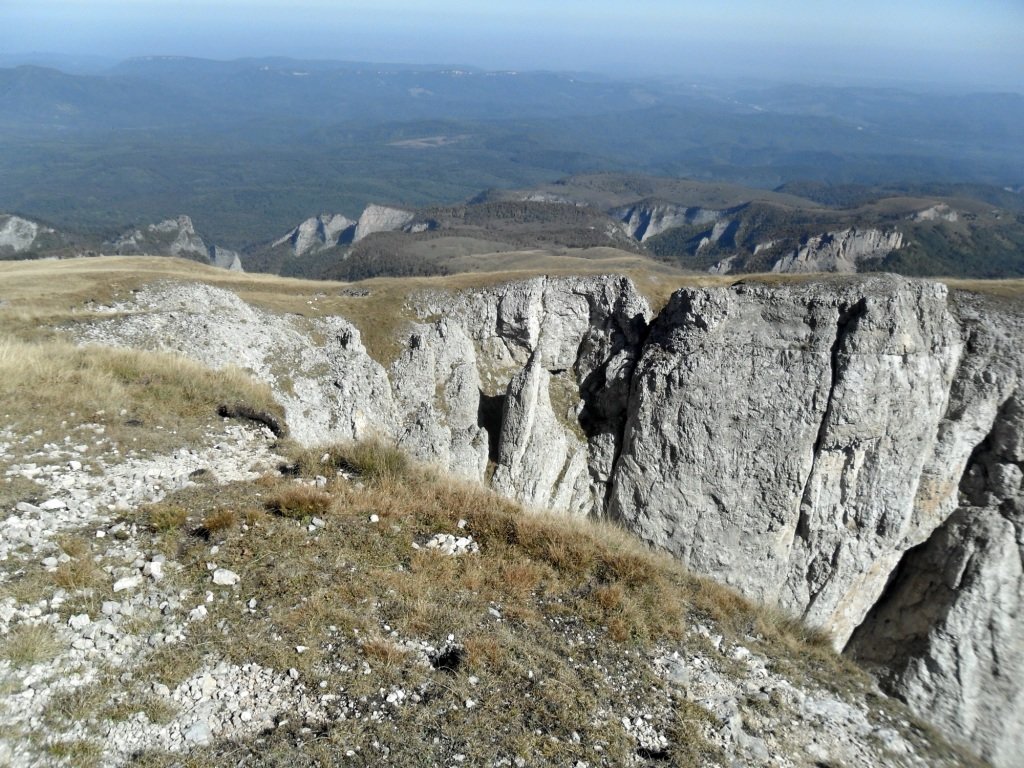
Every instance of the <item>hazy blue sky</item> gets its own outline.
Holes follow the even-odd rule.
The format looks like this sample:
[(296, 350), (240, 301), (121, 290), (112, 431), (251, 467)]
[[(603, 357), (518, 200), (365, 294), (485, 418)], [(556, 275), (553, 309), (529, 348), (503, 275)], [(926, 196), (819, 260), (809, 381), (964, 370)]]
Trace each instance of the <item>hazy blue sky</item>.
[(720, 74), (829, 80), (945, 81), (1024, 91), (1024, 0), (722, 0), (696, 3), (685, 0), (519, 0), (509, 3), (457, 0), (352, 2), (241, 0), (0, 0), (0, 54), (40, 51), (119, 57), (157, 53), (225, 58), (264, 55), (421, 63), (462, 63), (494, 68), (548, 68), (627, 72), (631, 74)]

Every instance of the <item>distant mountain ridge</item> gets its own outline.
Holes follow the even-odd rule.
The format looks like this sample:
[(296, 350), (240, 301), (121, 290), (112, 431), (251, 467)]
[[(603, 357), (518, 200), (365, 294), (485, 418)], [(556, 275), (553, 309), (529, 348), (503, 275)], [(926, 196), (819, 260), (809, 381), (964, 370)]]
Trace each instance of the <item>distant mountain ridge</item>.
[[(154, 222), (180, 210), (193, 216), (206, 238), (235, 250), (276, 239), (303, 220), (325, 209), (354, 219), (371, 200), (410, 210), (465, 201), (482, 188), (527, 189), (561, 178), (603, 173), (673, 176), (768, 190), (792, 191), (826, 205), (851, 204), (847, 188), (973, 184), (996, 201), (1024, 185), (1024, 147), (1017, 136), (1024, 121), (1024, 96), (998, 93), (920, 93), (893, 89), (635, 80), (581, 73), (488, 71), (473, 68), (267, 58), (226, 61), (153, 56), (129, 60), (105, 69), (76, 67), (77, 75), (42, 65), (62, 62), (37, 56), (29, 65), (0, 70), (0, 208), (33, 219), (59, 222), (69, 230), (107, 234), (111, 222)], [(641, 192), (620, 204), (652, 196)], [(68, 193), (88, 187), (89, 195)]]
[[(1001, 277), (1024, 276), (1024, 207), (1005, 209), (969, 196), (893, 196), (860, 194), (867, 202), (848, 208), (830, 207), (793, 194), (687, 180), (612, 174), (571, 177), (535, 188), (484, 192), (463, 205), (411, 208), (370, 202), (355, 219), (341, 213), (322, 213), (309, 217), (274, 239), (235, 250), (207, 244), (187, 215), (132, 229), (85, 250), (92, 252), (181, 256), (231, 269), (247, 269), (293, 276), (350, 280), (381, 275), (428, 275), (473, 269), (474, 260), (491, 254), (533, 250), (613, 248), (687, 269), (722, 274), (761, 272), (836, 272), (891, 271), (911, 275)], [(0, 221), (0, 242), (26, 243), (30, 232), (46, 233), (53, 248), (7, 245), (5, 258), (68, 254), (66, 243), (76, 239), (23, 219)]]

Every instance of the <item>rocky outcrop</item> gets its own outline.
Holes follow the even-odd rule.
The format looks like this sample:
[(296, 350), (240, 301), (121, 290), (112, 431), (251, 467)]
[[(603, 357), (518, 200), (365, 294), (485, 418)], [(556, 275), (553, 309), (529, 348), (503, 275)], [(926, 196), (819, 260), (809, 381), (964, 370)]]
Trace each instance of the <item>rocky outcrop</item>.
[[(994, 424), (1009, 424), (1006, 402), (1021, 379), (1020, 325), (1009, 316), (975, 314), (950, 305), (943, 286), (887, 277), (786, 288), (754, 287), (679, 291), (656, 321), (636, 371), (621, 455), (609, 511), (647, 540), (678, 555), (686, 564), (827, 629), (841, 648), (855, 631), (851, 651), (870, 659), (881, 647), (896, 657), (876, 659), (895, 666), (892, 688), (927, 717), (937, 708), (940, 722), (964, 721), (957, 733), (1000, 765), (1011, 765), (1023, 721), (1018, 695), (1001, 681), (1016, 674), (1022, 652), (1020, 557), (1004, 502), (997, 503), (1003, 522), (993, 518), (992, 499), (960, 504), (956, 482)], [(1003, 458), (998, 471), (1001, 493), (1019, 486), (1019, 474)], [(945, 605), (921, 584), (921, 575), (949, 586)], [(991, 714), (1002, 707), (1008, 725), (994, 725)], [(920, 636), (921, 642), (908, 643), (902, 633)]]
[(128, 231), (106, 245), (106, 250), (119, 255), (160, 255), (177, 256), (203, 261), (208, 261), (208, 247), (196, 232), (191, 218), (183, 215), (173, 219), (169, 219), (137, 229)]
[(127, 231), (117, 238), (104, 244), (103, 251), (119, 255), (175, 256), (202, 262), (233, 271), (243, 271), (239, 252), (212, 245), (207, 245), (196, 231), (190, 216), (182, 215), (173, 219), (169, 219), (140, 228)]
[[(979, 746), (981, 755), (995, 765), (1013, 766), (1024, 749), (1024, 694), (1018, 682), (1024, 678), (1024, 474), (1024, 393), (1019, 389), (990, 416), (991, 431), (975, 449), (960, 483), (957, 508), (923, 544), (907, 552), (893, 573), (884, 594), (850, 640), (846, 653), (877, 669), (885, 687), (961, 741)], [(997, 390), (1006, 388), (1005, 363), (991, 357), (991, 351), (1002, 350), (989, 339), (975, 345), (990, 352), (989, 364), (974, 374)], [(979, 325), (974, 331), (990, 337), (992, 329)]]
[(946, 204), (940, 203), (927, 208), (910, 215), (908, 218), (916, 222), (944, 221), (954, 223), (959, 220), (959, 213)]
[(610, 215), (623, 222), (629, 234), (635, 239), (642, 242), (675, 227), (692, 226), (715, 225), (731, 211), (725, 211), (653, 201), (643, 201), (636, 204), (613, 210)]
[(655, 325), (638, 367), (610, 511), (647, 540), (674, 553), (695, 570), (712, 575), (758, 599), (778, 603), (845, 640), (883, 588), (911, 522), (914, 498), (962, 347), (941, 286), (890, 279), (877, 279), (824, 291), (817, 286), (782, 289), (744, 287), (728, 290), (685, 290), (676, 294)]
[(43, 226), (35, 222), (16, 216), (0, 215), (0, 253), (6, 252), (17, 254), (31, 250), (41, 234), (54, 233), (54, 230)]
[(231, 250), (214, 245), (209, 247), (209, 259), (214, 266), (232, 271), (236, 271), (240, 272), (244, 271), (240, 254), (236, 251)]
[(353, 240), (356, 223), (341, 214), (330, 214), (324, 213), (304, 221), (283, 237), (273, 243), (272, 247), (287, 245), (295, 256), (301, 256), (345, 244)]
[(413, 212), (393, 207), (371, 204), (365, 208), (356, 225), (353, 236), (353, 242), (357, 242), (375, 233), (393, 231), (397, 230), (412, 222), (415, 216)]
[[(445, 384), (440, 404), (444, 414), (476, 410), (494, 470), (494, 487), (524, 503), (583, 514), (602, 508), (621, 436), (632, 370), (650, 317), (650, 308), (629, 280), (606, 278), (540, 278), (471, 292), (423, 294), (415, 300), (415, 310), (422, 318), (442, 317), (431, 326), (416, 326), (405, 354), (392, 366), (391, 377), (397, 392), (420, 371), (434, 369), (436, 360), (452, 354), (445, 349), (454, 343), (457, 359), (473, 363), (476, 392), (469, 385), (450, 386), (446, 377), (434, 379)], [(407, 447), (419, 455), (429, 454), (437, 443), (404, 437)], [(450, 470), (483, 479), (482, 466), (451, 465)], [(452, 432), (452, 444), (479, 441), (481, 434)], [(420, 396), (418, 408), (436, 411), (429, 397)], [(481, 456), (461, 449), (463, 455)]]
[(879, 667), (885, 685), (1001, 766), (1012, 766), (1024, 720), (1014, 681), (1021, 675), (1021, 487), (1024, 438), (1020, 341), (1024, 327), (1015, 310), (948, 295), (942, 284), (876, 275), (773, 287), (755, 284), (678, 291), (652, 324), (647, 302), (625, 278), (540, 278), (473, 290), (424, 292), (407, 298), (401, 351), (387, 369), (369, 357), (354, 326), (341, 318), (314, 320), (261, 313), (226, 292), (203, 286), (155, 286), (138, 295), (136, 311), (84, 331), (87, 338), (177, 349), (212, 365), (243, 365), (274, 384), (296, 438), (310, 443), (384, 433), (415, 455), (521, 501), (574, 514), (610, 515), (653, 545), (670, 551), (689, 566), (830, 632), (837, 646)]
[(284, 405), (291, 436), (308, 444), (364, 438), (380, 432), (393, 432), (396, 412), (385, 370), (367, 355), (358, 330), (342, 318), (332, 317), (308, 322), (297, 316), (278, 316), (252, 307), (228, 291), (200, 284), (158, 284), (141, 289), (133, 302), (111, 308), (131, 314), (117, 321), (84, 328), (80, 337), (83, 342), (111, 344), (177, 352), (215, 368), (231, 366), (245, 369), (271, 384), (278, 400)]
[(876, 229), (861, 230), (853, 228), (809, 238), (793, 252), (783, 257), (772, 266), (771, 272), (828, 272), (855, 273), (861, 261), (880, 259), (903, 246), (903, 234), (897, 230), (886, 232)]
[[(864, 263), (881, 259), (904, 246), (905, 240), (900, 230), (890, 230), (849, 228), (805, 237), (795, 245), (785, 246), (784, 241), (772, 240), (755, 244), (752, 251), (734, 254), (713, 264), (708, 271), (714, 274), (729, 274), (746, 271), (768, 271), (776, 273), (808, 273), (825, 272), (849, 274), (856, 273)], [(713, 242), (732, 247), (727, 241), (707, 239), (701, 242), (701, 248)]]

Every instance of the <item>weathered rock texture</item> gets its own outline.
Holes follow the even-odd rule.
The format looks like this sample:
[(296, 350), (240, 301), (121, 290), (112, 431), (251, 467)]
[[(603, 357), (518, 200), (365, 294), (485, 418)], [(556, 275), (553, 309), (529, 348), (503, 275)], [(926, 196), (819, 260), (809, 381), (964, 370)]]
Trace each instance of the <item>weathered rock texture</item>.
[(169, 219), (126, 232), (107, 245), (113, 253), (125, 255), (164, 255), (179, 256), (204, 261), (208, 260), (208, 247), (196, 232), (191, 218), (183, 215), (173, 219)]
[(732, 212), (654, 201), (644, 201), (611, 212), (612, 215), (622, 221), (630, 235), (641, 242), (676, 227), (700, 225), (714, 225)]
[(400, 229), (411, 222), (416, 217), (413, 212), (391, 207), (373, 204), (367, 207), (360, 216), (354, 231), (353, 242), (357, 242), (374, 233), (392, 231)]
[(0, 215), (0, 251), (6, 250), (13, 253), (20, 253), (30, 250), (35, 244), (40, 233), (53, 233), (52, 229), (46, 228), (35, 222), (16, 216)]
[(830, 631), (838, 647), (879, 666), (884, 685), (1002, 767), (1014, 765), (1024, 727), (1022, 700), (1022, 472), (1024, 432), (1020, 341), (1024, 332), (1016, 307), (993, 307), (963, 296), (951, 300), (942, 284), (877, 275), (777, 287), (752, 284), (678, 291), (654, 322), (644, 299), (626, 278), (542, 278), (463, 292), (434, 291), (410, 297), (403, 311), (412, 319), (397, 357), (387, 370), (366, 353), (356, 329), (341, 317), (314, 321), (259, 312), (225, 291), (202, 286), (156, 286), (119, 310), (130, 314), (85, 331), (91, 339), (177, 349), (212, 365), (238, 364), (273, 383), (297, 438), (310, 443), (383, 433), (417, 456), (524, 502), (576, 514), (611, 515), (650, 543), (673, 553), (689, 566)]
[[(856, 273), (864, 263), (881, 259), (904, 246), (904, 235), (898, 230), (885, 231), (873, 228), (865, 229), (851, 228), (807, 237), (788, 249), (774, 254), (770, 253), (773, 249), (779, 251), (782, 247), (779, 242), (769, 241), (757, 244), (749, 254), (740, 253), (732, 255), (715, 263), (708, 270), (715, 274), (727, 274), (754, 269), (779, 273), (810, 273), (827, 272), (847, 274)], [(720, 236), (701, 243), (701, 247), (714, 242), (721, 242)]]
[(209, 246), (209, 259), (214, 266), (232, 271), (244, 271), (240, 255), (237, 251), (231, 250), (217, 246)]
[(286, 235), (273, 243), (273, 247), (287, 245), (295, 256), (302, 256), (352, 241), (356, 223), (341, 214), (329, 214), (325, 213), (305, 220)]
[(794, 251), (778, 260), (772, 267), (772, 272), (828, 272), (855, 273), (861, 261), (881, 259), (903, 246), (903, 234), (895, 230), (886, 232), (876, 229), (861, 230), (854, 228), (811, 237)]
[(233, 271), (243, 271), (241, 257), (237, 252), (213, 245), (207, 245), (196, 231), (190, 216), (182, 215), (173, 219), (169, 219), (125, 232), (114, 240), (104, 243), (103, 248), (106, 252), (121, 255), (147, 255), (180, 257), (202, 262)]

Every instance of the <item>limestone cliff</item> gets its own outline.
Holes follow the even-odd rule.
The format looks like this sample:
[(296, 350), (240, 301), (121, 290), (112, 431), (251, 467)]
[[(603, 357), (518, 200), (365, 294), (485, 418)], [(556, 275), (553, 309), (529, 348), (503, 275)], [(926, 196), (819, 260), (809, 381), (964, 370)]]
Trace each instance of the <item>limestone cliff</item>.
[(273, 243), (272, 247), (287, 245), (295, 256), (301, 256), (336, 246), (351, 241), (356, 223), (341, 214), (329, 214), (325, 213), (305, 220), (283, 237)]
[(719, 210), (654, 201), (643, 201), (611, 211), (612, 216), (622, 221), (628, 233), (637, 240), (642, 242), (673, 228), (687, 226), (714, 225), (724, 219), (731, 211)]
[(355, 228), (353, 236), (353, 242), (357, 242), (372, 234), (379, 232), (393, 231), (401, 228), (410, 223), (416, 217), (413, 212), (386, 206), (372, 204), (367, 207), (360, 216)]
[(169, 219), (124, 233), (114, 240), (105, 245), (108, 251), (121, 255), (162, 255), (179, 256), (204, 261), (208, 260), (208, 247), (197, 233), (190, 217), (183, 215), (173, 219)]
[(804, 273), (829, 272), (849, 274), (856, 273), (864, 262), (881, 259), (905, 245), (904, 235), (899, 230), (861, 229), (855, 227), (803, 237), (798, 243), (788, 246), (782, 241), (769, 241), (755, 244), (752, 253), (737, 253), (715, 263), (708, 270), (715, 274), (729, 274), (744, 271), (769, 271), (777, 273)]
[(158, 286), (141, 293), (125, 316), (83, 331), (92, 340), (175, 348), (213, 365), (242, 364), (274, 384), (297, 438), (313, 443), (381, 432), (412, 453), (524, 502), (577, 514), (608, 515), (688, 565), (829, 631), (839, 647), (879, 668), (884, 685), (1002, 768), (1019, 755), (1024, 713), (1017, 685), (1024, 655), (1021, 615), (1022, 465), (1024, 461), (1023, 324), (1017, 308), (949, 294), (942, 284), (877, 275), (782, 286), (737, 283), (729, 288), (682, 288), (654, 320), (645, 300), (624, 277), (539, 278), (474, 290), (424, 292), (408, 297), (405, 311), (416, 319), (402, 334), (402, 350), (387, 369), (368, 355), (354, 326), (341, 318), (280, 317), (253, 309), (225, 291), (204, 286)]

